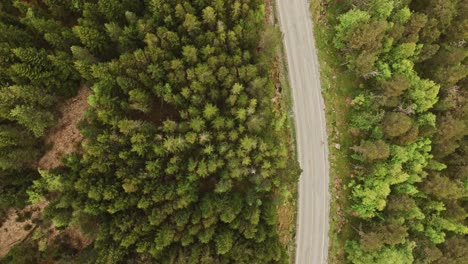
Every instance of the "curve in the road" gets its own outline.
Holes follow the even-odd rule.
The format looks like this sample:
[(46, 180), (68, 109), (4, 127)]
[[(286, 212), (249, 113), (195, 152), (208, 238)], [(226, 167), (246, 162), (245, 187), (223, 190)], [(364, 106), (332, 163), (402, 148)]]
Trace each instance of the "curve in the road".
[(278, 11), (288, 63), (289, 77), (293, 95), (296, 135), (299, 162), (303, 171), (299, 179), (298, 211), (296, 234), (296, 264), (319, 264), (327, 262), (328, 246), (329, 208), (329, 172), (326, 125), (325, 121), (324, 102), (321, 93), (319, 65), (314, 39), (312, 19), (307, 0), (277, 0)]

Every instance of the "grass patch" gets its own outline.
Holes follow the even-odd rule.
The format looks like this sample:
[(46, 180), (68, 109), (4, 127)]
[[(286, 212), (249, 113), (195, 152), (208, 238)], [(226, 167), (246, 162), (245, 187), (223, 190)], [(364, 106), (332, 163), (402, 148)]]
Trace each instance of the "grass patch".
[(352, 176), (352, 171), (350, 157), (350, 148), (357, 143), (349, 131), (348, 124), (350, 107), (348, 102), (355, 94), (359, 84), (353, 76), (347, 70), (339, 53), (333, 47), (334, 26), (338, 15), (342, 13), (341, 8), (346, 8), (345, 4), (337, 4), (338, 0), (312, 0), (311, 5), (311, 11), (313, 15), (314, 31), (320, 65), (321, 82), (323, 90), (323, 95), (326, 107), (326, 113), (329, 149), (330, 175), (330, 215), (329, 248), (328, 263), (345, 263), (344, 245), (347, 240), (354, 236), (354, 232), (351, 227), (350, 218), (346, 210), (350, 204), (349, 198), (350, 190), (346, 188)]

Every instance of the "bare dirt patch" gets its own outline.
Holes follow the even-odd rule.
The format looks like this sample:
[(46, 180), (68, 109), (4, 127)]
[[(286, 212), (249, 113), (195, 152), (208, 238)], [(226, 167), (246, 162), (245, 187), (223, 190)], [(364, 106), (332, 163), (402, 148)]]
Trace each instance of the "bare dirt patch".
[(265, 22), (269, 24), (274, 25), (275, 23), (275, 18), (274, 9), (273, 5), (272, 0), (265, 0), (265, 17), (266, 21)]
[[(56, 127), (51, 130), (46, 137), (45, 143), (52, 147), (39, 161), (37, 165), (39, 169), (51, 169), (61, 165), (61, 157), (65, 154), (72, 153), (83, 138), (77, 126), (88, 106), (87, 102), (87, 98), (90, 94), (90, 90), (85, 87), (81, 87), (78, 92), (77, 96), (69, 99), (59, 106), (58, 110), (60, 111), (61, 115)], [(13, 246), (26, 240), (34, 230), (38, 227), (34, 222), (35, 219), (40, 219), (44, 208), (47, 204), (47, 200), (38, 204), (28, 206), (21, 210), (9, 210), (7, 220), (0, 226), (0, 258), (6, 255)], [(82, 248), (88, 245), (92, 242), (90, 239), (83, 237), (77, 229), (72, 228), (62, 231), (56, 230), (52, 225), (48, 231), (50, 235), (48, 238), (49, 243), (55, 239), (59, 234), (64, 233), (69, 236), (73, 244), (78, 248)], [(30, 215), (21, 222), (17, 221), (18, 217), (22, 215)], [(29, 226), (28, 230), (24, 229)]]
[(42, 169), (51, 169), (61, 165), (61, 158), (64, 154), (68, 154), (74, 151), (77, 144), (81, 142), (83, 138), (77, 126), (88, 106), (87, 99), (90, 93), (89, 89), (85, 87), (81, 87), (78, 92), (77, 96), (71, 98), (62, 104), (59, 108), (61, 115), (57, 125), (47, 136), (45, 142), (48, 145), (52, 145), (52, 148), (39, 160), (38, 167)]
[(93, 242), (93, 239), (89, 237), (84, 236), (80, 231), (78, 227), (70, 227), (64, 230), (58, 230), (52, 226), (47, 230), (48, 235), (47, 239), (47, 243), (50, 245), (53, 241), (61, 237), (63, 237), (67, 238), (67, 241), (72, 248), (79, 250), (81, 250), (85, 248)]
[[(33, 223), (33, 219), (37, 219), (40, 215), (43, 209), (47, 203), (44, 202), (39, 204), (27, 206), (27, 207), (21, 210), (12, 210), (9, 212), (7, 220), (1, 225), (0, 230), (0, 258), (6, 255), (12, 247), (28, 238), (30, 234), (37, 226)], [(20, 214), (32, 214), (26, 221), (22, 222), (16, 221)], [(31, 227), (27, 230), (25, 230), (26, 225)]]
[(293, 238), (291, 232), (292, 226), (294, 226), (295, 214), (295, 209), (292, 204), (287, 204), (280, 206), (278, 210), (278, 224), (277, 229), (280, 239), (281, 243), (285, 246), (289, 246)]

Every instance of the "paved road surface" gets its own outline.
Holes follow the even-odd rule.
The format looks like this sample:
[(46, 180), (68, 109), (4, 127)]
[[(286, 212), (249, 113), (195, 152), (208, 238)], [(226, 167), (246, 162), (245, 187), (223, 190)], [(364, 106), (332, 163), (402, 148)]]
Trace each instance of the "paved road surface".
[(290, 83), (292, 88), (299, 160), (303, 171), (299, 181), (298, 214), (296, 238), (296, 264), (319, 264), (326, 263), (328, 250), (329, 194), (328, 190), (329, 182), (329, 172), (327, 142), (324, 108), (319, 75), (319, 65), (314, 41), (312, 21), (308, 1), (304, 0), (277, 0), (278, 9), (281, 26), (284, 36), (284, 40), (288, 63)]

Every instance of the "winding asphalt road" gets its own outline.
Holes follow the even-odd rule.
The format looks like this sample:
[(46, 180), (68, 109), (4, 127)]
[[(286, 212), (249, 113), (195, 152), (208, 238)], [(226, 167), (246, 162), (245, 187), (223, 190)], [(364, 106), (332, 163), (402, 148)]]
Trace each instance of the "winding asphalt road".
[(319, 66), (314, 40), (312, 18), (307, 0), (276, 0), (282, 32), (283, 32), (289, 72), (289, 77), (293, 95), (297, 145), (299, 161), (303, 171), (299, 181), (298, 214), (296, 234), (296, 264), (321, 264), (327, 262), (328, 246), (329, 212), (329, 169), (328, 160), (327, 137), (323, 99), (321, 93)]

